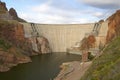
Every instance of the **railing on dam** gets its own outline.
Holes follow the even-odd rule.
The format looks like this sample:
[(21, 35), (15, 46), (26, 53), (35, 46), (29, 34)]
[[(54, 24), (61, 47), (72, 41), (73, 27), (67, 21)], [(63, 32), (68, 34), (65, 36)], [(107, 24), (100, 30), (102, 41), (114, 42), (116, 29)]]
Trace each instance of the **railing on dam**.
[[(80, 42), (83, 38), (85, 35), (85, 33), (89, 33), (93, 30), (94, 26), (94, 24), (90, 23), (92, 24), (35, 24), (35, 27), (36, 29), (39, 34), (40, 35), (41, 35), (47, 38), (49, 42), (50, 46), (51, 47), (53, 52), (66, 52), (66, 49), (71, 47), (72, 45), (73, 47), (76, 42)], [(27, 23), (21, 23), (24, 25), (25, 37), (29, 38), (32, 37), (31, 32), (33, 31), (31, 27), (31, 24)], [(105, 22), (101, 24), (101, 28), (100, 28), (98, 36), (105, 36), (105, 35), (107, 31), (107, 22)]]

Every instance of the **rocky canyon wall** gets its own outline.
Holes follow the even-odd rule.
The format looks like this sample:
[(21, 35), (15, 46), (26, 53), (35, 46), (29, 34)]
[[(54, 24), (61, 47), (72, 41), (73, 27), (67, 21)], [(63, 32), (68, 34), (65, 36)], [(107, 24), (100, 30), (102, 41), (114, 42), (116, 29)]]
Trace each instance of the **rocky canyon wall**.
[(120, 35), (120, 10), (117, 10), (114, 14), (107, 19), (109, 21), (108, 26), (107, 38), (107, 42), (109, 42), (116, 37)]
[(45, 37), (35, 38), (36, 43), (39, 48), (39, 50), (36, 54), (32, 48), (32, 44), (30, 39), (25, 37), (24, 35), (24, 31), (23, 26), (21, 23), (18, 22), (26, 22), (26, 21), (18, 17), (16, 10), (14, 8), (10, 8), (9, 12), (8, 10), (5, 3), (0, 1), (0, 72), (4, 72), (10, 70), (11, 67), (15, 66), (20, 63), (26, 63), (31, 62), (31, 60), (29, 56), (36, 55), (39, 53), (39, 54), (43, 53), (47, 53), (48, 51), (48, 43), (49, 43), (47, 39)]

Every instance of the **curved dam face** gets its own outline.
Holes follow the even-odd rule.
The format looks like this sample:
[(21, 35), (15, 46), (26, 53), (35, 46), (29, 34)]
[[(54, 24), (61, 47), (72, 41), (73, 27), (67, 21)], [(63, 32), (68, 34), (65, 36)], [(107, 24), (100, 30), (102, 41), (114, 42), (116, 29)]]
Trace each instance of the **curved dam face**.
[[(67, 48), (69, 48), (73, 46), (78, 42), (79, 42), (84, 38), (86, 33), (90, 33), (93, 29), (94, 28), (94, 24), (92, 23), (90, 24), (34, 24), (35, 27), (38, 33), (42, 36), (46, 37), (48, 40), (51, 48), (53, 52), (66, 52)], [(34, 30), (31, 28), (31, 24), (29, 23), (22, 23), (24, 26), (25, 36), (26, 38), (30, 38), (32, 36), (31, 33)], [(106, 36), (107, 32), (108, 23), (106, 22), (102, 23), (102, 24), (99, 34), (101, 36)]]

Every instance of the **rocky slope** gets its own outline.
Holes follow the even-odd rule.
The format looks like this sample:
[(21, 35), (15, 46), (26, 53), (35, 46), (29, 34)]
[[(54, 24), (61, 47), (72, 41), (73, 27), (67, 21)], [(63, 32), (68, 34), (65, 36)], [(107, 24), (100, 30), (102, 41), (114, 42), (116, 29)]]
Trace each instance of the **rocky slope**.
[(10, 70), (11, 67), (15, 66), (20, 63), (26, 63), (31, 62), (31, 60), (29, 56), (35, 55), (36, 54), (49, 53), (50, 51), (49, 44), (48, 40), (44, 37), (36, 37), (35, 40), (36, 43), (39, 48), (39, 53), (34, 52), (31, 41), (29, 38), (25, 38), (24, 36), (24, 32), (23, 25), (20, 23), (18, 22), (26, 22), (23, 19), (19, 18), (16, 11), (12, 8), (8, 11), (7, 7), (6, 9), (6, 4), (4, 2), (0, 2), (0, 72), (4, 72)]
[(5, 21), (1, 20), (0, 23), (0, 38), (1, 38), (7, 41), (18, 48), (27, 52), (24, 52), (24, 53), (28, 52), (29, 53), (33, 52), (29, 49), (31, 49), (31, 44), (28, 39), (25, 38), (24, 35), (23, 25), (15, 21)]
[(6, 6), (5, 2), (0, 2), (0, 10), (1, 12), (5, 11), (9, 11), (8, 10)]
[(107, 38), (107, 42), (111, 41), (112, 39), (120, 35), (120, 10), (117, 10), (119, 11), (115, 11), (117, 12), (115, 13), (107, 19), (109, 21), (108, 26), (109, 26), (108, 29)]
[[(50, 49), (48, 40), (44, 37), (39, 37), (35, 38), (37, 46), (39, 47), (39, 51), (37, 52), (36, 52), (33, 50), (31, 40), (29, 38), (25, 38), (24, 35), (23, 25), (19, 23), (16, 21), (8, 21), (0, 20), (0, 66), (3, 66), (1, 67), (0, 67), (0, 71), (6, 71), (10, 69), (8, 68), (17, 64), (20, 63), (32, 62), (31, 61), (31, 59), (27, 56), (38, 55), (36, 54), (50, 53), (51, 51)], [(12, 65), (10, 67), (9, 65), (9, 64)], [(4, 65), (5, 67), (5, 68), (3, 67)], [(15, 64), (13, 65), (10, 64)]]
[(119, 68), (120, 64), (120, 10), (117, 10), (119, 11), (115, 11), (117, 12), (115, 13), (107, 19), (109, 22), (108, 27), (108, 31), (106, 39), (107, 39), (107, 44), (105, 48), (103, 50), (102, 55), (93, 60), (93, 64), (92, 65), (88, 70), (87, 72), (86, 70), (86, 73), (82, 78), (81, 80), (120, 80), (120, 66)]
[(120, 64), (120, 44), (119, 46), (120, 42), (120, 37), (117, 38), (112, 41), (112, 42), (107, 45), (102, 54), (102, 55), (94, 60), (93, 59), (93, 63), (92, 65), (88, 70), (87, 72), (86, 70), (86, 73), (82, 78), (81, 80), (119, 80), (120, 78), (120, 66), (119, 68)]
[(26, 22), (26, 21), (18, 17), (16, 10), (14, 8), (10, 8), (9, 12), (6, 6), (6, 3), (2, 2), (0, 2), (0, 19), (9, 20), (15, 20), (21, 22)]
[(16, 10), (14, 8), (10, 8), (9, 11), (10, 16), (11, 15), (13, 20), (16, 20), (20, 22), (26, 22), (26, 21), (18, 17)]
[(20, 29), (22, 29), (22, 25), (17, 22), (11, 21), (6, 21), (0, 20), (0, 71), (6, 71), (10, 69), (10, 67), (11, 67), (18, 64), (19, 63), (24, 63), (31, 62), (31, 59), (25, 55), (23, 54), (28, 54), (30, 52), (30, 53), (33, 51), (30, 51), (30, 47), (31, 49), (30, 45), (31, 44), (26, 41), (28, 40), (24, 38), (23, 30)]

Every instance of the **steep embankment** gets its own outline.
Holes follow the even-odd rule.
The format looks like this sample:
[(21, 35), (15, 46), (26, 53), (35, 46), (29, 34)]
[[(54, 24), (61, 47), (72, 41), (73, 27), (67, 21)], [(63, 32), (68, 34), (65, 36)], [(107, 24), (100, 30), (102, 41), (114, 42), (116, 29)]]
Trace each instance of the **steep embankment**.
[[(20, 63), (24, 63), (31, 62), (31, 60), (29, 56), (35, 55), (39, 53), (39, 54), (46, 53), (50, 52), (49, 44), (48, 40), (44, 37), (32, 37), (31, 39), (27, 38), (24, 37), (25, 32), (24, 31), (23, 25), (18, 22), (24, 22), (26, 21), (18, 17), (17, 12), (14, 10), (16, 9), (10, 8), (9, 12), (8, 10), (5, 3), (0, 1), (0, 72), (4, 72), (10, 70), (11, 67), (15, 66)], [(33, 38), (35, 42), (39, 48), (39, 51), (36, 53), (33, 49), (32, 42), (33, 40), (32, 40)]]
[(108, 18), (109, 24), (108, 23), (108, 28), (107, 39), (106, 37), (107, 41), (107, 45), (103, 51), (102, 55), (97, 58), (94, 61), (93, 59), (93, 63), (92, 65), (88, 70), (84, 76), (83, 76), (81, 80), (119, 80), (120, 78), (120, 66), (119, 68), (120, 64), (120, 10), (117, 11), (117, 12)]
[(94, 60), (92, 65), (81, 80), (119, 80), (120, 78), (120, 66), (119, 68), (120, 64), (120, 44), (119, 46), (120, 42), (120, 37), (117, 38), (110, 43), (110, 44), (106, 46), (105, 50), (104, 50), (102, 55), (98, 58)]
[(109, 21), (108, 26), (109, 26), (108, 29), (107, 38), (107, 42), (109, 42), (114, 38), (120, 35), (120, 10), (117, 10), (119, 11), (115, 11), (117, 12), (111, 16), (107, 19)]
[(29, 54), (33, 51), (30, 50), (30, 47), (31, 49), (30, 44), (28, 40), (24, 38), (23, 25), (19, 24), (20, 23), (16, 21), (26, 22), (24, 20), (20, 19), (17, 15), (16, 11), (12, 8), (8, 11), (8, 10), (5, 3), (0, 1), (0, 72), (4, 72), (10, 70), (11, 67), (14, 66), (15, 66), (20, 63), (24, 63), (31, 62), (31, 59), (27, 56), (23, 54)]
[(0, 20), (0, 72), (8, 71), (11, 67), (16, 65), (20, 63), (26, 63), (31, 61), (30, 58), (24, 55), (26, 53), (27, 55), (30, 51), (30, 47), (29, 47), (30, 45), (24, 37), (23, 31), (22, 29), (22, 25), (17, 22), (13, 21), (6, 21)]

